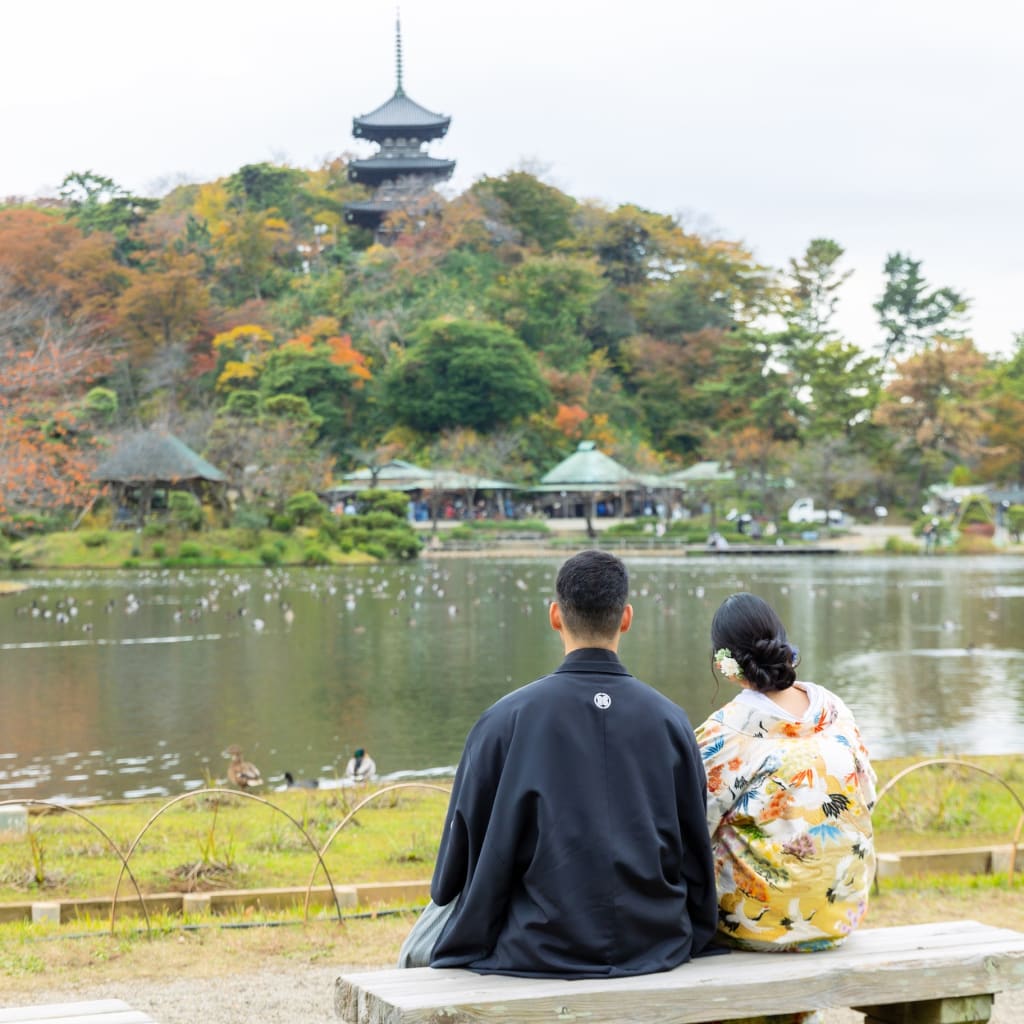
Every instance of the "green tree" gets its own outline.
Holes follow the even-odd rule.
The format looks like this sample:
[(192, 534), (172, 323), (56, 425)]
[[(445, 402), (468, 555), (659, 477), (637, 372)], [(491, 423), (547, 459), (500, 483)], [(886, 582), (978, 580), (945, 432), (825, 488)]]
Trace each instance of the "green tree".
[(244, 165), (227, 179), (226, 188), (231, 198), (231, 203), (236, 209), (265, 211), (274, 210), (293, 221), (298, 213), (299, 189), (303, 173), (291, 168), (279, 167), (266, 163)]
[(826, 238), (817, 238), (810, 241), (803, 255), (798, 259), (790, 259), (791, 305), (789, 320), (813, 337), (824, 338), (835, 334), (832, 322), (838, 307), (840, 289), (853, 273), (853, 269), (841, 271), (838, 265), (845, 251), (836, 241)]
[(886, 282), (883, 294), (873, 306), (885, 335), (883, 346), (883, 363), (891, 358), (912, 354), (936, 335), (952, 338), (963, 336), (958, 326), (969, 308), (969, 300), (961, 293), (949, 287), (932, 289), (921, 273), (921, 262), (896, 251), (888, 257), (884, 267)]
[(159, 200), (138, 196), (116, 184), (113, 180), (90, 171), (69, 173), (61, 184), (60, 195), (68, 207), (67, 217), (75, 222), (85, 235), (104, 231), (115, 238), (115, 256), (119, 263), (126, 265), (137, 265), (136, 253), (144, 246), (138, 236), (139, 229), (150, 213), (158, 207)]
[(387, 369), (384, 400), (396, 421), (428, 435), (461, 425), (487, 434), (521, 419), (549, 404), (550, 394), (532, 354), (520, 338), (503, 325), (492, 322), (440, 318), (423, 324), (415, 344)]
[(602, 289), (601, 272), (595, 261), (565, 256), (529, 258), (515, 268), (491, 294), (492, 307), (533, 351), (543, 352), (548, 362), (561, 368), (569, 368), (585, 360), (591, 349), (585, 333), (592, 308)]
[(473, 188), (487, 207), (489, 198), (498, 201), (497, 217), (518, 231), (527, 244), (535, 244), (548, 253), (557, 243), (570, 237), (573, 232), (572, 217), (577, 205), (575, 200), (526, 171), (511, 171), (499, 178), (484, 177)]
[(263, 364), (259, 377), (259, 389), (269, 405), (274, 396), (298, 396), (305, 400), (317, 420), (317, 440), (325, 441), (336, 453), (341, 454), (351, 440), (351, 430), (361, 396), (356, 387), (357, 379), (348, 367), (332, 361), (330, 348), (325, 343), (316, 343), (309, 349), (290, 344), (284, 345), (270, 353)]

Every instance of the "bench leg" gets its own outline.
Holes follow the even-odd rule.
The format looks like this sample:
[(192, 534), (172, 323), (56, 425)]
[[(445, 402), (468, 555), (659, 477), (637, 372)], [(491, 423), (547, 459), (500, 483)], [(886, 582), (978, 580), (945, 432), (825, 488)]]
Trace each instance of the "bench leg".
[(866, 1015), (865, 1024), (985, 1024), (990, 1020), (994, 996), (989, 994), (908, 1002), (883, 1006), (859, 1007), (854, 1009)]

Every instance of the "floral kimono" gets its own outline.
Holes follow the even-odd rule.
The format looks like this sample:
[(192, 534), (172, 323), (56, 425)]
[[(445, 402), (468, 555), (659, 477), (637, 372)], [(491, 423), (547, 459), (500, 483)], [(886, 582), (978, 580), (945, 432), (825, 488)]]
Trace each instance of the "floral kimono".
[(813, 684), (796, 683), (812, 700), (812, 708), (801, 722), (774, 711), (765, 699), (759, 705), (738, 697), (714, 714), (696, 731), (708, 779), (708, 821), (714, 855), (719, 906), (718, 940), (729, 945), (759, 951), (813, 951), (837, 945), (858, 926), (865, 914), (875, 864), (870, 813), (875, 801), (875, 775), (851, 712), (837, 696)]

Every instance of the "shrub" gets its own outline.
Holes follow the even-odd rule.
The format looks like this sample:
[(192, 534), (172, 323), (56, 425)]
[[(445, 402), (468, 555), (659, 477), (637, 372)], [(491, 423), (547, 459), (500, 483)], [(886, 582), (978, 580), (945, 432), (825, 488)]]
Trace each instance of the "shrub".
[(97, 531), (83, 535), (82, 540), (83, 544), (88, 548), (96, 548), (104, 546), (109, 543), (110, 535), (105, 531)]
[(422, 544), (418, 536), (412, 531), (408, 529), (393, 529), (373, 533), (373, 545), (381, 544), (390, 555), (400, 559), (407, 560), (416, 557), (422, 548)]
[(359, 492), (355, 497), (360, 511), (362, 514), (378, 511), (389, 512), (393, 515), (403, 520), (407, 519), (409, 498), (404, 493), (382, 489), (372, 489)]
[(329, 558), (325, 550), (317, 545), (310, 545), (303, 551), (303, 564), (307, 566), (321, 566), (329, 564)]
[(143, 535), (146, 537), (160, 537), (165, 535), (167, 531), (167, 522), (160, 520), (154, 520), (146, 523), (143, 527)]
[(185, 560), (197, 560), (203, 557), (203, 550), (200, 544), (192, 541), (183, 541), (179, 547), (178, 552), (178, 558)]
[(153, 545), (152, 552), (154, 557), (158, 559), (166, 558), (167, 550), (166, 544), (159, 542)]
[(288, 515), (282, 514), (275, 514), (271, 521), (271, 529), (280, 533), (290, 533), (294, 527), (295, 523), (293, 519)]
[(884, 547), (884, 551), (889, 554), (920, 554), (921, 550), (920, 546), (912, 542), (896, 536), (891, 536), (886, 539)]
[(397, 516), (390, 511), (377, 509), (358, 515), (361, 524), (372, 530), (386, 530), (409, 525), (405, 517)]
[(122, 568), (127, 569), (138, 569), (140, 566), (139, 558), (131, 557), (126, 559), (122, 563)]
[(1024, 505), (1011, 505), (1007, 511), (1007, 526), (1015, 541), (1019, 543), (1024, 533)]
[(168, 507), (171, 520), (181, 529), (185, 530), (198, 531), (203, 525), (203, 512), (201, 503), (195, 495), (186, 491), (171, 491), (168, 500)]
[(323, 516), (326, 510), (318, 496), (313, 491), (302, 491), (289, 498), (285, 505), (285, 512), (296, 524), (305, 525), (314, 522)]
[(282, 553), (275, 545), (263, 545), (259, 550), (259, 558), (262, 564), (269, 567), (274, 567), (280, 565), (282, 560)]
[(960, 518), (960, 525), (991, 524), (995, 523), (991, 502), (986, 496), (979, 494), (968, 496), (961, 507)]
[(235, 528), (258, 531), (267, 527), (270, 520), (270, 510), (264, 506), (256, 504), (242, 504), (236, 509), (232, 518), (232, 524)]
[(385, 560), (387, 557), (387, 550), (382, 544), (375, 542), (370, 542), (360, 546), (360, 550), (373, 557), (379, 560)]

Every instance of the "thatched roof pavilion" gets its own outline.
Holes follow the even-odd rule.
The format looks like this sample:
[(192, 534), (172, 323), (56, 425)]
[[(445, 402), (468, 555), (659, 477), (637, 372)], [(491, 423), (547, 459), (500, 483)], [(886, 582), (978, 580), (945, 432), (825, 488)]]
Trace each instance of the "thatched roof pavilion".
[(133, 508), (140, 524), (150, 512), (156, 495), (173, 490), (189, 491), (201, 500), (208, 493), (219, 502), (223, 502), (226, 483), (225, 475), (171, 433), (155, 430), (144, 430), (125, 436), (93, 473), (94, 479), (110, 487), (120, 508)]

